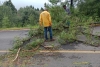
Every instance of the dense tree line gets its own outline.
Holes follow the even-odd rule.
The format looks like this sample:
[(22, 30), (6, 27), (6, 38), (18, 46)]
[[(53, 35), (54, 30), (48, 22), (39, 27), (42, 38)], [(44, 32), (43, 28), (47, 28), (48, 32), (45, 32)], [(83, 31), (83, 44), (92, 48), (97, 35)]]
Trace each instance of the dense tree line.
[[(33, 26), (37, 24), (39, 16), (40, 11), (39, 8), (34, 8), (34, 6), (30, 5), (31, 6), (27, 6), (23, 8), (21, 8), (18, 10), (17, 10), (11, 1), (11, 0), (7, 1), (5, 1), (0, 7), (0, 28), (4, 27), (5, 29), (5, 27), (9, 28), (10, 27), (21, 27), (30, 25)], [(42, 7), (41, 9), (43, 9)]]
[[(99, 0), (65, 0), (63, 3), (62, 0), (47, 0), (52, 4), (44, 3), (44, 7), (49, 8), (49, 10), (51, 14), (53, 20), (51, 20), (55, 23), (57, 23), (63, 21), (65, 16), (67, 15), (66, 11), (64, 10), (62, 6), (65, 5), (68, 7), (69, 7), (70, 11), (71, 11), (71, 15), (80, 16), (80, 15), (83, 16), (91, 17), (95, 20), (99, 20), (100, 16), (100, 6), (99, 8), (100, 3)], [(34, 8), (34, 6), (32, 6), (32, 5), (21, 8), (18, 11), (15, 7), (11, 1), (11, 0), (7, 1), (6, 1), (1, 5), (0, 6), (0, 28), (5, 27), (21, 27), (30, 25), (33, 26), (37, 24), (38, 22), (40, 12), (44, 10), (43, 9), (42, 6), (39, 10), (39, 8)]]

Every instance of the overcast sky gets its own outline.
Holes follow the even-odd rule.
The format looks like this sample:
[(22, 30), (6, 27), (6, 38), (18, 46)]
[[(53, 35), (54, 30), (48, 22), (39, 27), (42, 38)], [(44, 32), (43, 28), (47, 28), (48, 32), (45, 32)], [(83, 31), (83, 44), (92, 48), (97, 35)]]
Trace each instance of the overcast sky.
[[(11, 0), (15, 7), (18, 9), (21, 7), (23, 7), (32, 5), (36, 8), (39, 8), (44, 7), (44, 3), (47, 2), (45, 3), (49, 3), (48, 0)], [(0, 2), (5, 1), (7, 0), (0, 0)]]

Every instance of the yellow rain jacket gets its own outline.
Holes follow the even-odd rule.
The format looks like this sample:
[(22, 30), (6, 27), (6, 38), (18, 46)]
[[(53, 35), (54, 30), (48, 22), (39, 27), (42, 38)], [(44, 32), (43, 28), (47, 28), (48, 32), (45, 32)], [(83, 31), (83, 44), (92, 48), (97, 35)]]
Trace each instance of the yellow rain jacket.
[(52, 22), (51, 21), (51, 17), (49, 12), (48, 11), (44, 11), (40, 14), (39, 23), (39, 24), (45, 26), (43, 27), (47, 27), (51, 26)]

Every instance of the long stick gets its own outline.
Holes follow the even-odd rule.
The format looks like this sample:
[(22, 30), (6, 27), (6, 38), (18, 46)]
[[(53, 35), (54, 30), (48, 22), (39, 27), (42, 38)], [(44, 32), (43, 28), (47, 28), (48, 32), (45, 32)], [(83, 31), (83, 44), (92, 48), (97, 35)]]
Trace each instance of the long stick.
[(19, 48), (15, 58), (13, 61), (13, 62), (17, 59), (21, 48)]

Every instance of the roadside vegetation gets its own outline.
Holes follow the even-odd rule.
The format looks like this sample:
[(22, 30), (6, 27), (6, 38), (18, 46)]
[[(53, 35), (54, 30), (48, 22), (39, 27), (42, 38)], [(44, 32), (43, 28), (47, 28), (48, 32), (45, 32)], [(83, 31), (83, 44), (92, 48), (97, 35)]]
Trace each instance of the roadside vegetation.
[[(62, 45), (66, 45), (70, 43), (73, 43), (77, 41), (80, 42), (78, 39), (79, 34), (80, 35), (85, 35), (88, 40), (84, 42), (81, 41), (82, 43), (85, 43), (89, 45), (96, 46), (100, 46), (99, 44), (100, 44), (98, 36), (92, 35), (93, 31), (92, 29), (93, 25), (92, 24), (96, 23), (100, 23), (100, 6), (99, 8), (100, 2), (97, 0), (74, 0), (70, 5), (68, 1), (69, 0), (65, 0), (65, 2), (63, 2), (59, 0), (49, 0), (50, 4), (45, 3), (44, 6), (49, 9), (49, 10), (51, 14), (52, 20), (53, 26), (52, 24), (53, 31), (53, 35), (56, 39), (56, 41)], [(5, 1), (0, 7), (0, 28), (7, 29), (12, 29), (29, 28), (30, 30), (28, 34), (28, 37), (23, 39), (21, 38), (16, 38), (14, 41), (14, 45), (12, 49), (9, 50), (12, 51), (9, 55), (5, 56), (8, 58), (14, 59), (15, 56), (19, 48), (21, 48), (21, 51), (19, 53), (20, 58), (23, 57), (30, 57), (34, 55), (34, 54), (38, 52), (38, 50), (42, 50), (39, 48), (44, 44), (43, 29), (42, 27), (39, 27), (38, 22), (40, 12), (44, 9), (41, 6), (41, 9), (37, 8), (36, 8), (33, 6), (27, 6), (18, 10), (15, 8), (11, 1), (11, 0), (7, 1)], [(71, 12), (71, 13), (69, 16), (67, 13), (63, 8), (62, 5), (63, 5), (66, 4), (69, 8)], [(92, 40), (95, 39), (96, 41)], [(60, 3), (60, 5), (57, 4)], [(8, 11), (10, 12), (5, 12)], [(24, 61), (23, 63), (25, 64)]]

